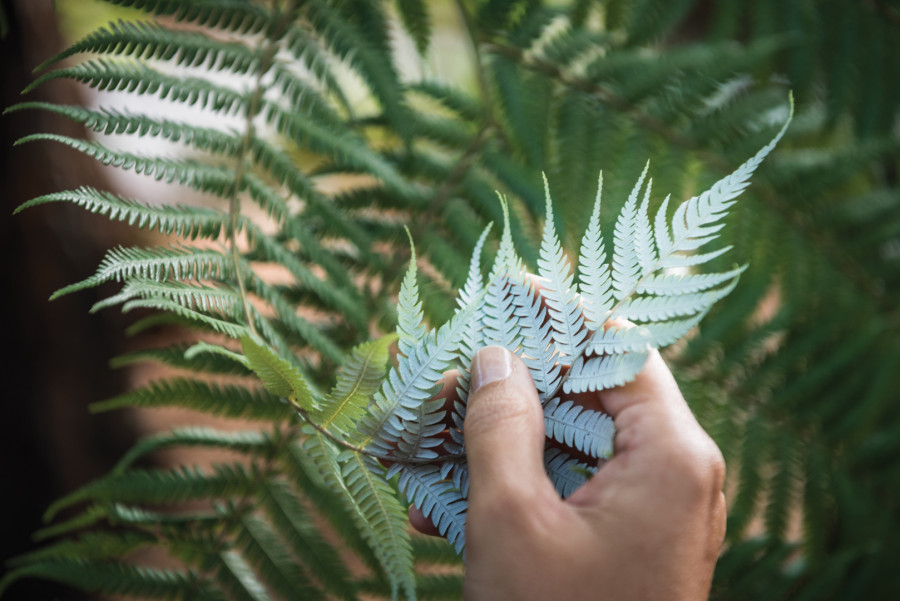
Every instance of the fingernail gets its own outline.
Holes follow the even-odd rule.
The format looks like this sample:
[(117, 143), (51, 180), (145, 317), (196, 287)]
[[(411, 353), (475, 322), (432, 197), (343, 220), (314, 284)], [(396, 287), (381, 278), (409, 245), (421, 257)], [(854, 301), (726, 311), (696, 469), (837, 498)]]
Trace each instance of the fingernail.
[(472, 367), (469, 392), (473, 393), (482, 387), (493, 382), (505, 379), (509, 376), (512, 370), (511, 353), (501, 346), (488, 346), (478, 351), (474, 358)]

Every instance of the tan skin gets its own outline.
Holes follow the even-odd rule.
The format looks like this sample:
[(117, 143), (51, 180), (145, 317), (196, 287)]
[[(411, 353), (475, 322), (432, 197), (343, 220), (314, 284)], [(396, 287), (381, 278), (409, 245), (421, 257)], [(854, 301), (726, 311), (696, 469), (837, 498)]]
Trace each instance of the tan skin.
[[(487, 347), (476, 354), (464, 428), (470, 477), (464, 597), (468, 601), (491, 600), (640, 600), (693, 601), (708, 598), (713, 571), (725, 533), (724, 463), (719, 449), (696, 421), (659, 353), (652, 352), (642, 372), (629, 384), (581, 399), (584, 404), (605, 409), (617, 426), (613, 458), (604, 463), (596, 475), (567, 499), (560, 499), (543, 469), (544, 423), (536, 389), (524, 363), (502, 347)], [(422, 531), (434, 531), (426, 519), (413, 510), (410, 521)]]

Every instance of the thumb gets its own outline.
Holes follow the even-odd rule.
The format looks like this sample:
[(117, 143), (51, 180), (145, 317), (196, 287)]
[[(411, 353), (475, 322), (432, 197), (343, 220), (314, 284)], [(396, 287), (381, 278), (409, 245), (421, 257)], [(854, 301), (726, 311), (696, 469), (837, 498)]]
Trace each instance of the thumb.
[(521, 492), (539, 490), (551, 486), (543, 467), (544, 431), (543, 415), (535, 386), (526, 366), (519, 357), (502, 347), (490, 346), (478, 351), (473, 360), (464, 430), (465, 442), (470, 478), (470, 499), (493, 496), (513, 496)]

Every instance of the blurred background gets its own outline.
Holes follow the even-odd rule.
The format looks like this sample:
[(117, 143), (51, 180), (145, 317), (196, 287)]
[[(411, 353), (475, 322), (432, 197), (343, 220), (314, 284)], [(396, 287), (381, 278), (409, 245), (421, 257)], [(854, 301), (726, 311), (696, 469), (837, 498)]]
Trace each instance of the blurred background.
[[(400, 79), (445, 81), (497, 108), (486, 144), (481, 133), (464, 139), (462, 167), (486, 171), (485, 181), (519, 199), (518, 229), (526, 237), (540, 217), (541, 191), (538, 174), (547, 170), (562, 221), (577, 238), (601, 167), (612, 198), (622, 198), (649, 155), (663, 191), (684, 198), (749, 157), (785, 118), (787, 92), (792, 90), (799, 110), (790, 134), (729, 225), (739, 261), (752, 263), (737, 292), (707, 320), (700, 335), (667, 354), (694, 409), (725, 452), (729, 467), (729, 547), (718, 571), (714, 597), (726, 599), (888, 599), (900, 596), (900, 575), (893, 567), (900, 554), (900, 322), (900, 6), (892, 0), (645, 0), (571, 3), (567, 24), (591, 29), (591, 35), (554, 38), (554, 20), (538, 21), (544, 34), (530, 32), (528, 14), (542, 2), (521, 3), (525, 17), (503, 13), (504, 2), (429, 2), (432, 31), (427, 53), (419, 55), (413, 38), (395, 24), (393, 46)], [(105, 473), (140, 434), (193, 418), (176, 412), (153, 416), (136, 411), (91, 415), (88, 406), (149, 379), (150, 372), (110, 369), (110, 359), (134, 346), (124, 334), (129, 322), (113, 309), (90, 314), (90, 307), (116, 288), (94, 289), (47, 302), (53, 291), (92, 274), (108, 247), (148, 242), (152, 236), (63, 204), (10, 216), (15, 206), (42, 194), (89, 185), (156, 202), (209, 202), (203, 195), (106, 167), (63, 145), (41, 142), (14, 147), (15, 141), (36, 131), (88, 136), (71, 121), (44, 111), (23, 111), (0, 116), (0, 163), (5, 211), (0, 219), (4, 249), (5, 411), (0, 421), (1, 555), (4, 560), (33, 548), (42, 513), (53, 499)], [(5, 28), (0, 43), (1, 107), (18, 103), (37, 66), (110, 19), (136, 19), (138, 12), (91, 0), (1, 0)], [(420, 231), (424, 256), (442, 275), (424, 287), (436, 307), (451, 284), (459, 285), (459, 268), (441, 241), (466, 256), (477, 231), (468, 234)], [(97, 106), (97, 93), (68, 79), (55, 79), (30, 92), (29, 100)], [(77, 598), (77, 594), (36, 580), (15, 585), (8, 599)], [(365, 117), (379, 106), (363, 84), (349, 79), (343, 84), (350, 102)], [(449, 220), (468, 190), (462, 185), (439, 216)], [(135, 96), (104, 94), (104, 106), (133, 106)], [(171, 152), (136, 139), (122, 141), (150, 152)], [(446, 172), (426, 184), (441, 192)], [(386, 12), (399, 24), (395, 3), (385, 2)], [(548, 10), (567, 10), (568, 2), (547, 2)], [(153, 100), (141, 96), (142, 110), (153, 112)], [(474, 208), (471, 213), (481, 220), (490, 210)]]

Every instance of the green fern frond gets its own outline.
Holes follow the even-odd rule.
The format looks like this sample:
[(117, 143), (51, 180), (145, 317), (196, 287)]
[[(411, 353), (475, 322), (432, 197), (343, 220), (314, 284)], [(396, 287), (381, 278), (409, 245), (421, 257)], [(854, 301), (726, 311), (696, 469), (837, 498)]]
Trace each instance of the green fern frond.
[(330, 393), (321, 400), (320, 407), (311, 413), (310, 417), (323, 428), (330, 428), (339, 433), (349, 433), (353, 431), (356, 423), (364, 416), (370, 402), (380, 386), (388, 359), (389, 346), (396, 341), (396, 336), (387, 336), (358, 346), (354, 349), (338, 375), (336, 384)]
[[(221, 165), (212, 165), (198, 161), (179, 159), (150, 158), (137, 154), (112, 150), (101, 144), (50, 134), (37, 134), (21, 139), (20, 143), (42, 140), (50, 140), (62, 143), (84, 153), (104, 165), (110, 165), (126, 170), (133, 170), (137, 173), (168, 183), (176, 183), (209, 194), (226, 198), (235, 193), (235, 184), (236, 176), (231, 168)], [(252, 199), (276, 219), (281, 219), (286, 215), (287, 209), (281, 196), (260, 179), (250, 174), (245, 174), (241, 179), (239, 191), (247, 191)]]
[(92, 308), (92, 312), (119, 304), (126, 304), (135, 299), (150, 301), (159, 299), (180, 305), (186, 309), (198, 312), (212, 313), (227, 317), (236, 317), (241, 301), (239, 294), (231, 290), (202, 285), (185, 284), (180, 282), (158, 281), (136, 278), (131, 278), (122, 288), (120, 292), (95, 304)]
[(178, 21), (184, 21), (215, 28), (231, 30), (241, 33), (258, 33), (271, 23), (271, 15), (265, 8), (242, 0), (199, 0), (186, 4), (177, 0), (105, 0), (112, 4), (138, 9), (161, 16), (169, 16)]
[(266, 421), (292, 419), (293, 412), (290, 406), (268, 393), (231, 385), (220, 385), (187, 378), (175, 378), (152, 382), (145, 387), (92, 405), (92, 411), (98, 412), (133, 406), (138, 407), (160, 407), (177, 406), (227, 417), (252, 419)]
[(43, 65), (37, 70), (80, 53), (100, 53), (110, 55), (125, 55), (138, 59), (167, 61), (174, 65), (204, 68), (210, 70), (228, 70), (236, 73), (245, 74), (260, 62), (260, 56), (243, 44), (217, 40), (198, 32), (182, 31), (165, 28), (154, 22), (130, 22), (120, 21), (99, 29), (80, 41), (74, 44)]
[(12, 559), (8, 564), (14, 569), (32, 564), (57, 560), (86, 560), (93, 561), (114, 559), (129, 554), (143, 546), (157, 543), (157, 537), (149, 533), (127, 531), (122, 533), (100, 532), (86, 532), (77, 539), (69, 539), (58, 541), (41, 549)]
[(216, 581), (222, 589), (230, 598), (239, 599), (243, 601), (267, 601), (271, 600), (265, 587), (242, 554), (235, 550), (225, 550), (218, 554), (219, 565), (214, 575)]
[(133, 469), (106, 477), (88, 484), (54, 503), (46, 512), (45, 518), (50, 519), (63, 509), (82, 502), (159, 503), (172, 503), (195, 499), (225, 499), (247, 493), (253, 488), (257, 477), (241, 464), (218, 465), (211, 471), (198, 468), (184, 468), (176, 470), (143, 470)]
[(62, 78), (71, 79), (87, 85), (99, 91), (121, 91), (141, 95), (153, 95), (163, 100), (199, 107), (225, 115), (234, 115), (246, 110), (248, 99), (246, 95), (230, 88), (213, 84), (203, 78), (179, 77), (165, 74), (144, 64), (127, 61), (103, 59), (96, 59), (83, 62), (73, 67), (65, 67), (48, 72), (35, 80), (26, 91), (36, 88), (49, 81)]
[(349, 573), (334, 547), (328, 543), (308, 512), (297, 498), (293, 490), (286, 486), (272, 482), (264, 487), (262, 494), (267, 514), (273, 525), (282, 535), (277, 538), (263, 531), (261, 524), (254, 529), (267, 536), (257, 540), (271, 539), (271, 546), (281, 539), (290, 546), (292, 553), (300, 560), (299, 564), (313, 577), (324, 581), (326, 591), (340, 599), (356, 599)]
[(123, 198), (114, 194), (87, 187), (82, 187), (75, 190), (44, 195), (28, 201), (16, 209), (16, 213), (27, 208), (53, 202), (70, 202), (91, 212), (107, 216), (112, 220), (124, 221), (144, 229), (154, 229), (164, 234), (174, 234), (190, 240), (201, 238), (216, 239), (225, 227), (225, 216), (217, 211), (201, 208), (186, 208), (166, 206), (150, 206), (135, 200)]
[(481, 115), (481, 107), (476, 99), (463, 90), (443, 84), (438, 81), (427, 80), (411, 83), (410, 89), (428, 96), (439, 102), (444, 106), (454, 112), (466, 121), (476, 121)]
[(408, 110), (400, 91), (399, 81), (388, 46), (387, 22), (380, 9), (373, 4), (363, 2), (354, 10), (366, 13), (366, 18), (354, 23), (349, 22), (348, 15), (342, 15), (319, 0), (307, 4), (306, 15), (313, 27), (322, 34), (324, 42), (332, 52), (357, 70), (382, 105), (386, 115), (401, 138), (405, 138), (407, 129), (403, 121)]
[(414, 40), (418, 51), (423, 55), (428, 49), (428, 44), (430, 39), (431, 29), (427, 5), (423, 0), (397, 0), (397, 4), (401, 18), (406, 29)]
[(49, 539), (72, 534), (95, 526), (106, 518), (109, 513), (105, 507), (95, 504), (90, 506), (80, 514), (68, 519), (42, 528), (34, 534), (34, 541), (45, 541)]
[(101, 562), (78, 559), (59, 559), (31, 564), (13, 571), (6, 575), (0, 583), (0, 593), (16, 580), (27, 577), (37, 577), (70, 585), (89, 592), (109, 595), (122, 594), (154, 599), (175, 599), (192, 597), (198, 599), (220, 600), (224, 597), (208, 583), (187, 571), (166, 570), (144, 567), (131, 566), (114, 562)]
[[(325, 358), (339, 365), (343, 361), (344, 353), (330, 337), (324, 332), (322, 327), (296, 314), (294, 305), (274, 287), (266, 283), (250, 271), (247, 278), (247, 289), (251, 292), (264, 300), (277, 312), (278, 324), (286, 336), (292, 336), (322, 354)], [(265, 329), (272, 339), (270, 325), (256, 311), (252, 311), (259, 327)], [(327, 296), (340, 296), (340, 293)]]
[(80, 123), (92, 131), (108, 135), (121, 134), (156, 137), (174, 142), (179, 142), (196, 149), (233, 157), (239, 154), (242, 140), (236, 133), (207, 127), (199, 127), (186, 122), (175, 121), (144, 114), (102, 107), (95, 109), (69, 105), (59, 105), (42, 102), (24, 102), (8, 108), (5, 112), (36, 109), (48, 111), (62, 115), (75, 122)]
[(133, 248), (118, 247), (108, 252), (102, 261), (94, 275), (80, 282), (64, 287), (53, 294), (50, 298), (52, 300), (71, 293), (100, 285), (110, 281), (120, 282), (135, 279), (162, 282), (170, 279), (181, 280), (190, 279), (196, 281), (218, 279), (225, 279), (231, 269), (230, 260), (220, 252), (212, 249), (201, 249), (178, 245), (174, 245), (167, 248)]
[[(354, 109), (348, 98), (344, 89), (339, 82), (339, 78), (333, 70), (333, 57), (327, 52), (318, 39), (313, 36), (304, 28), (293, 26), (288, 29), (284, 36), (285, 47), (290, 52), (294, 59), (304, 66), (314, 77), (323, 90), (334, 97), (339, 105), (348, 116), (353, 117)], [(287, 70), (278, 70), (276, 65), (275, 81), (277, 81), (281, 73), (287, 74)]]
[(294, 559), (290, 551), (284, 546), (280, 536), (263, 520), (251, 516), (247, 516), (242, 519), (243, 528), (236, 538), (236, 542), (243, 550), (247, 560), (258, 571), (260, 578), (271, 591), (285, 598), (295, 595), (301, 595), (305, 598), (314, 599), (325, 599), (324, 595), (315, 587), (313, 578), (304, 567)]
[(306, 412), (314, 411), (318, 406), (318, 400), (314, 397), (302, 375), (293, 365), (279, 356), (268, 347), (250, 337), (243, 337), (241, 341), (242, 348), (251, 368), (257, 375), (270, 393), (276, 396), (286, 398), (294, 405)]
[[(353, 553), (360, 562), (374, 572), (381, 572), (381, 563), (367, 542), (362, 528), (357, 527), (359, 515), (356, 509), (344, 494), (344, 488), (340, 484), (332, 486), (339, 481), (331, 479), (337, 472), (328, 467), (322, 472), (320, 462), (327, 459), (324, 455), (306, 452), (298, 443), (287, 446), (279, 457), (283, 473), (297, 490), (302, 490), (309, 503), (341, 539), (345, 549)], [(323, 437), (316, 436), (321, 444), (325, 445)]]
[[(166, 324), (188, 325), (197, 328), (203, 331), (209, 331), (225, 335), (231, 338), (238, 339), (250, 333), (249, 328), (235, 322), (211, 316), (204, 313), (187, 308), (179, 303), (160, 298), (130, 300), (121, 307), (123, 312), (139, 309), (152, 309), (166, 311), (172, 314), (163, 319), (152, 319), (141, 324), (148, 327), (155, 325)], [(139, 327), (133, 331), (140, 331)]]
[(319, 434), (311, 438), (304, 448), (316, 466), (319, 476), (342, 492), (341, 499), (348, 509), (353, 520), (377, 558), (390, 583), (394, 597), (401, 588), (408, 598), (415, 598), (413, 578), (412, 557), (407, 527), (406, 508), (400, 503), (395, 491), (384, 478), (383, 469), (370, 457), (351, 451), (339, 452), (333, 443)]
[(159, 450), (174, 446), (192, 446), (224, 449), (246, 454), (255, 454), (273, 446), (273, 442), (270, 437), (258, 431), (251, 430), (232, 432), (227, 432), (205, 427), (191, 427), (176, 429), (142, 439), (123, 456), (112, 470), (113, 474), (122, 474), (138, 460)]
[(373, 175), (381, 180), (403, 198), (416, 198), (419, 193), (398, 173), (396, 168), (381, 155), (369, 148), (365, 141), (354, 133), (345, 131), (335, 131), (273, 103), (265, 103), (264, 110), (267, 121), (282, 135), (304, 147), (308, 147), (341, 163), (350, 172), (358, 170)]

